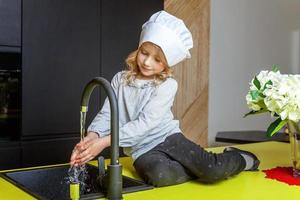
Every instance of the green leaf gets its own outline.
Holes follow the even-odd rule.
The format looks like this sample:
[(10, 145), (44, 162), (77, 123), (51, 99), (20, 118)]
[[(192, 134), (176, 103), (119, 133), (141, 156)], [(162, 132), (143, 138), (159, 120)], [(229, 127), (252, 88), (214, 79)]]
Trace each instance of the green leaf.
[(255, 75), (254, 81), (253, 82), (257, 89), (260, 90), (261, 86), (260, 82), (259, 81)]
[(256, 100), (260, 95), (260, 91), (256, 90), (252, 90), (251, 92), (250, 90), (250, 94), (252, 98), (252, 100)]
[(280, 130), (283, 126), (287, 124), (287, 120), (281, 120), (281, 118), (278, 118), (278, 119), (271, 123), (267, 130), (267, 136), (270, 137), (272, 136)]
[(248, 113), (247, 113), (243, 116), (244, 118), (250, 115), (258, 114), (266, 112), (268, 112), (268, 110), (262, 109), (258, 111), (253, 111), (253, 110)]
[(277, 64), (273, 64), (272, 67), (272, 71), (275, 72), (279, 71), (280, 66)]

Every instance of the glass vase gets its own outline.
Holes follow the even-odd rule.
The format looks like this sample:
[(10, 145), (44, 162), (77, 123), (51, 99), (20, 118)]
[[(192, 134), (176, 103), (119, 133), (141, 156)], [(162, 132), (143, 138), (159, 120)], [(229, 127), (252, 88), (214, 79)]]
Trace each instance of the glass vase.
[(297, 178), (300, 178), (300, 134), (298, 124), (294, 122), (289, 120), (288, 123), (288, 130), (290, 143), (291, 149), (291, 155), (293, 166), (293, 176)]

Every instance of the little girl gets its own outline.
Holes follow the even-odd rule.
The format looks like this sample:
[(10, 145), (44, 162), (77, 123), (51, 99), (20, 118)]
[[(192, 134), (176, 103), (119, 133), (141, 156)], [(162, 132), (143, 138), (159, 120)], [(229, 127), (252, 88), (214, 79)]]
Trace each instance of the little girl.
[[(189, 49), (193, 47), (192, 35), (181, 20), (164, 11), (156, 12), (143, 26), (138, 49), (130, 54), (126, 60), (128, 70), (117, 73), (113, 78), (111, 84), (117, 96), (119, 110), (120, 138), (119, 145), (124, 148), (124, 153), (132, 157), (136, 171), (147, 183), (158, 187), (182, 183), (196, 178), (205, 183), (212, 183), (237, 174), (244, 170), (257, 170), (259, 161), (254, 154), (231, 147), (225, 149), (223, 153), (217, 154), (208, 152), (185, 137), (179, 127), (179, 122), (174, 119), (171, 109), (177, 90), (177, 82), (172, 78), (171, 67), (190, 57)], [(89, 161), (99, 154), (102, 150), (110, 145), (110, 109), (108, 99), (106, 99), (102, 108), (89, 127), (87, 137), (75, 146), (70, 163), (72, 165), (81, 165)]]

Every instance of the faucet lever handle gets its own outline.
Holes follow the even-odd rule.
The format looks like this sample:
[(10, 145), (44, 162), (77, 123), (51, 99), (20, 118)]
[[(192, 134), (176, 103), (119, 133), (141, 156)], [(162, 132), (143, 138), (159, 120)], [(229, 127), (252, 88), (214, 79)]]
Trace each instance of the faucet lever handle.
[(97, 173), (99, 173), (99, 177), (103, 177), (105, 174), (105, 164), (104, 157), (103, 156), (99, 156), (98, 159), (98, 168), (99, 172)]

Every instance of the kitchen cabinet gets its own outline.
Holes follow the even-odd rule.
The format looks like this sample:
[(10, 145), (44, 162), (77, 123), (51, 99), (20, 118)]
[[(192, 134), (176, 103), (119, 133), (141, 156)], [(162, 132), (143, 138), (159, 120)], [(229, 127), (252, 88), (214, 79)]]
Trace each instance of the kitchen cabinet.
[(21, 151), (20, 142), (15, 141), (3, 140), (4, 139), (0, 140), (0, 169), (7, 169), (18, 168), (22, 166), (21, 163)]
[[(75, 0), (71, 2), (64, 0), (23, 0), (23, 24), (22, 65), (22, 137), (33, 136), (43, 136), (51, 134), (78, 133), (79, 127), (79, 114), (81, 93), (85, 84), (93, 77), (100, 75), (100, 49), (101, 43), (100, 39), (101, 35), (100, 26), (100, 9), (101, 5), (99, 0)], [(100, 96), (94, 93), (90, 111), (93, 115), (97, 109), (97, 102)]]
[[(70, 1), (34, 0), (23, 0), (23, 56), (22, 69), (23, 78), (22, 137), (66, 133), (78, 134), (79, 126), (79, 111), (81, 94), (86, 83), (95, 76), (102, 76), (110, 80), (115, 73), (125, 68), (124, 60), (129, 53), (137, 48), (141, 25), (153, 12), (163, 8), (163, 1), (130, 0), (125, 2), (120, 0), (91, 0), (87, 1), (81, 0)], [(100, 108), (99, 93), (94, 91), (88, 114), (88, 124)], [(102, 100), (106, 95), (102, 93)]]
[(5, 51), (8, 49), (13, 50), (15, 46), (16, 47), (20, 47), (21, 43), (21, 0), (0, 0), (0, 51)]

